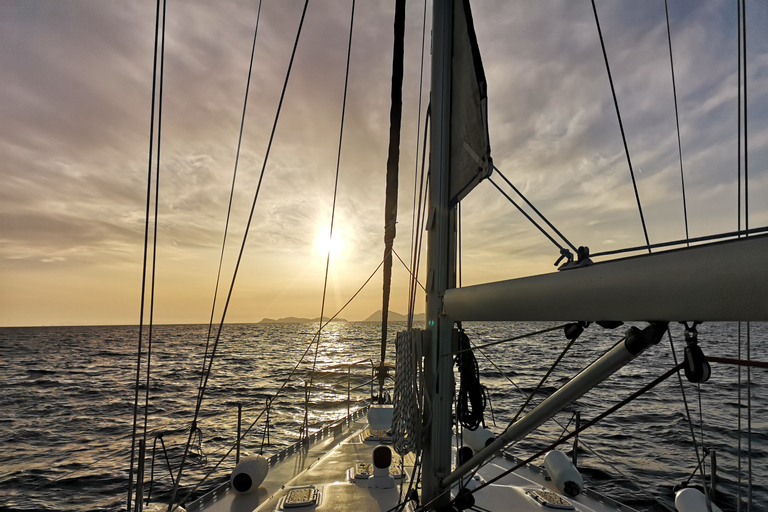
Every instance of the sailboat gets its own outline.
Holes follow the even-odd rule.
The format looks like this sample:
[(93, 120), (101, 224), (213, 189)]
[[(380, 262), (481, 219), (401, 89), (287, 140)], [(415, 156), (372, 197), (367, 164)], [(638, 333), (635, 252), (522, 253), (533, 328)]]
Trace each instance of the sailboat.
[[(685, 360), (675, 365), (665, 378), (684, 370), (691, 381), (704, 383), (710, 375), (710, 364), (696, 343), (696, 326), (705, 321), (768, 321), (768, 237), (758, 230), (740, 232), (716, 243), (654, 253), (649, 242), (647, 254), (597, 263), (586, 248), (561, 251), (565, 263), (554, 273), (470, 286), (457, 285), (458, 207), (474, 188), (497, 172), (491, 156), (485, 76), (468, 0), (441, 0), (433, 3), (429, 173), (429, 202), (425, 221), (428, 240), (425, 329), (411, 329), (398, 334), (393, 404), (373, 403), (369, 407), (301, 439), (299, 443), (271, 457), (252, 456), (237, 462), (229, 481), (196, 500), (177, 504), (178, 495), (162, 507), (199, 511), (329, 511), (504, 510), (537, 511), (550, 509), (604, 512), (632, 509), (589, 490), (573, 462), (556, 447), (601, 418), (594, 418), (538, 454), (544, 461), (545, 470), (505, 450), (656, 344), (667, 334), (669, 322), (687, 322)], [(569, 321), (564, 328), (568, 338), (574, 340), (591, 324), (611, 329), (626, 321), (643, 322), (643, 327), (630, 327), (611, 349), (538, 404), (498, 433), (478, 425), (459, 427), (462, 418), (454, 417), (454, 364), (471, 351), (460, 324), (474, 321)], [(681, 512), (720, 510), (708, 493), (685, 487), (678, 492), (677, 508)], [(139, 468), (134, 505), (141, 511), (144, 468)], [(383, 389), (386, 368), (383, 352), (377, 378)], [(391, 234), (386, 235), (385, 259), (391, 259)], [(464, 409), (476, 413), (475, 393)], [(462, 386), (472, 374), (461, 372)]]

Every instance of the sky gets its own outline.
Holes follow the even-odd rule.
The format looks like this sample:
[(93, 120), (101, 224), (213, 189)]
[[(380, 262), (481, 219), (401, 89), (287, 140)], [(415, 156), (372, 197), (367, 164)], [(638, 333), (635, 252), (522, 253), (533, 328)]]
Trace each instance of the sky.
[[(135, 324), (139, 323), (150, 123), (155, 5), (152, 1), (108, 2), (101, 0), (4, 0), (0, 10), (0, 326)], [(520, 2), (477, 0), (472, 6), (488, 83), (491, 148), (495, 164), (573, 244), (589, 246), (593, 253), (645, 243), (591, 5), (587, 0)], [(156, 323), (207, 323), (210, 317), (229, 199), (258, 1), (168, 0), (167, 10), (154, 318)], [(351, 1), (311, 1), (227, 315), (227, 322), (256, 322), (264, 318), (320, 316), (326, 258), (316, 246), (330, 225), (339, 136)], [(736, 2), (669, 0), (669, 7), (689, 234), (693, 237), (735, 230), (738, 224)], [(358, 290), (382, 259), (394, 1), (356, 3), (348, 92), (325, 315), (334, 314)], [(597, 1), (597, 6), (651, 243), (685, 238), (685, 229), (673, 91), (663, 1)], [(251, 208), (303, 4), (297, 0), (263, 0), (216, 315), (218, 321)], [(486, 181), (462, 202), (462, 285), (554, 272), (559, 251)], [(747, 0), (749, 227), (768, 226), (768, 51), (768, 3)], [(423, 2), (410, 1), (407, 20), (397, 253), (408, 262), (412, 232), (414, 173), (417, 169)], [(380, 272), (339, 317), (359, 321), (382, 307)], [(391, 309), (404, 314), (407, 306), (407, 272), (396, 260)], [(425, 91), (421, 105), (421, 125), (427, 100)], [(742, 199), (741, 226), (747, 222)]]

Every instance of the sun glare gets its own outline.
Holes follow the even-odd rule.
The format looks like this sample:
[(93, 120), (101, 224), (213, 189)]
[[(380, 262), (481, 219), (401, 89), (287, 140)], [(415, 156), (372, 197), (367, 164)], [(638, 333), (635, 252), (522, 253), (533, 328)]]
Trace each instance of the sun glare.
[(332, 257), (338, 256), (341, 252), (344, 246), (344, 242), (338, 233), (334, 233), (333, 237), (329, 238), (327, 231), (323, 230), (318, 233), (316, 240), (316, 251), (319, 256), (327, 257), (329, 250)]

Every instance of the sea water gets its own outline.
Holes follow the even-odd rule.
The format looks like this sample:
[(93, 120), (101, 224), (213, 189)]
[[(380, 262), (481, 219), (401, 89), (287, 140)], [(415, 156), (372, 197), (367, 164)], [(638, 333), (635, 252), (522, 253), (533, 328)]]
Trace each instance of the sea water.
[[(146, 409), (148, 331), (143, 336), (142, 358), (137, 353), (138, 328), (116, 326), (0, 328), (0, 511), (41, 510), (118, 510), (126, 509), (134, 418), (137, 360), (141, 359), (137, 415), (138, 437), (142, 437), (146, 410), (147, 446), (146, 482), (153, 476), (152, 498), (168, 498), (172, 484), (163, 446), (176, 476), (194, 416), (209, 331), (207, 326), (189, 325), (153, 327), (149, 373), (149, 397)], [(319, 346), (312, 343), (317, 324), (245, 324), (225, 326), (216, 351), (178, 495), (197, 496), (227, 479), (234, 464), (238, 406), (242, 407), (243, 452), (272, 454), (298, 440), (305, 414), (311, 431), (371, 402), (372, 361), (379, 360), (380, 325), (373, 323), (332, 323), (322, 333)], [(768, 448), (768, 370), (754, 367), (749, 372), (732, 365), (712, 364), (712, 379), (700, 386), (683, 381), (684, 403), (677, 374), (579, 435), (578, 464), (589, 487), (640, 510), (664, 510), (655, 500), (672, 503), (674, 486), (688, 479), (698, 464), (695, 448), (716, 451), (719, 501), (724, 510), (736, 510), (736, 496), (741, 494), (744, 511), (749, 491), (752, 495), (752, 510), (764, 510), (768, 499), (766, 452)], [(490, 400), (484, 418), (489, 428), (498, 432), (506, 426), (534, 390), (532, 405), (541, 401), (619, 340), (627, 326), (612, 331), (591, 325), (537, 390), (538, 384), (568, 343), (560, 329), (474, 351)], [(621, 370), (509, 451), (522, 458), (531, 456), (572, 428), (576, 411), (584, 423), (675, 365), (668, 337)], [(709, 356), (747, 359), (747, 327), (731, 323), (699, 325), (699, 344)], [(463, 325), (473, 343), (482, 344), (537, 331), (556, 324), (530, 323), (470, 323)], [(751, 359), (768, 362), (768, 325), (752, 324), (749, 331)], [(681, 326), (671, 325), (672, 338), (679, 361), (685, 345)], [(392, 334), (406, 325), (394, 323), (389, 328)], [(572, 440), (560, 447), (572, 451)], [(309, 387), (309, 408), (303, 404)], [(698, 473), (690, 484), (702, 481)], [(393, 343), (387, 357), (393, 359)]]

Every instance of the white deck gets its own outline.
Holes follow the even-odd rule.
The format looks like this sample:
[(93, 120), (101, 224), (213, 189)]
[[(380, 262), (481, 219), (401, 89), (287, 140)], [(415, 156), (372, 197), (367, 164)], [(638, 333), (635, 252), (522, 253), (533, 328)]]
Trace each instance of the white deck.
[[(370, 462), (372, 449), (379, 443), (364, 440), (363, 431), (367, 425), (363, 420), (329, 429), (307, 448), (270, 459), (274, 464), (265, 480), (256, 493), (249, 495), (236, 495), (225, 485), (188, 506), (187, 512), (254, 512), (281, 511), (280, 501), (291, 488), (311, 485), (319, 489), (320, 499), (316, 505), (287, 509), (299, 512), (350, 511), (385, 512), (397, 504), (401, 494), (400, 483), (391, 489), (369, 489), (367, 480), (350, 478), (349, 470), (358, 462)], [(476, 507), (491, 511), (541, 512), (555, 509), (544, 507), (526, 495), (526, 490), (545, 489), (557, 492), (553, 484), (545, 479), (545, 473), (532, 465), (520, 469), (475, 494)], [(592, 493), (587, 490), (575, 498), (566, 498), (574, 505), (574, 509), (581, 512), (631, 512), (632, 509)], [(511, 456), (501, 456), (494, 459), (479, 472), (478, 483), (491, 478), (514, 466), (518, 462)], [(407, 476), (413, 468), (407, 466), (410, 457), (406, 457), (404, 492), (408, 489)]]

